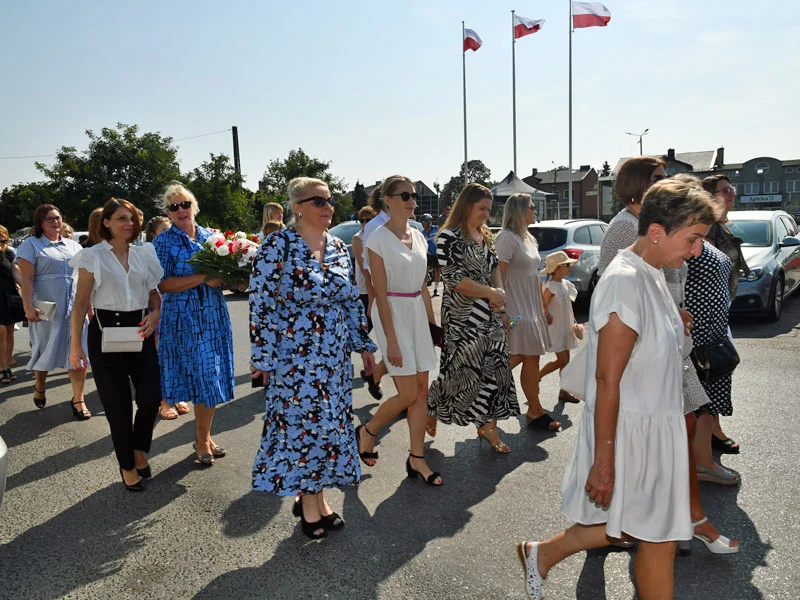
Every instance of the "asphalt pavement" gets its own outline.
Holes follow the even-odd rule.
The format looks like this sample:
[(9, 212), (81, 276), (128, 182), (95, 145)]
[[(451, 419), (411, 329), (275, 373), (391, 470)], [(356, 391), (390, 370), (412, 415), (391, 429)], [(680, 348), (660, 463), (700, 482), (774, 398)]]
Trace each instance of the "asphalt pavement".
[[(29, 356), (27, 329), (16, 334), (17, 381), (0, 389), (0, 433), (10, 448), (10, 470), (5, 499), (0, 511), (0, 600), (171, 598), (226, 599), (525, 599), (524, 580), (514, 547), (517, 540), (547, 538), (570, 524), (559, 514), (561, 477), (583, 407), (556, 403), (558, 382), (554, 375), (541, 382), (542, 401), (565, 425), (558, 435), (526, 431), (521, 417), (499, 424), (512, 453), (498, 456), (476, 438), (474, 429), (439, 425), (437, 438), (427, 440), (428, 463), (445, 479), (440, 489), (406, 478), (407, 428), (401, 419), (379, 436), (380, 460), (375, 468), (364, 467), (361, 486), (328, 494), (331, 504), (347, 521), (345, 528), (313, 543), (302, 534), (290, 511), (290, 500), (250, 491), (250, 471), (259, 440), (264, 409), (263, 392), (250, 389), (248, 371), (247, 302), (243, 296), (228, 295), (236, 349), (236, 400), (219, 408), (212, 428), (216, 441), (227, 448), (228, 456), (203, 469), (193, 461), (194, 424), (191, 415), (157, 423), (151, 458), (154, 476), (144, 494), (128, 494), (121, 484), (107, 425), (89, 372), (86, 402), (95, 415), (87, 422), (73, 421), (69, 404), (71, 394), (66, 372), (54, 372), (48, 383), (48, 405), (43, 411), (33, 407), (33, 379), (23, 368)], [(723, 420), (726, 432), (743, 445), (741, 455), (721, 457), (724, 464), (742, 475), (740, 489), (701, 483), (701, 492), (708, 515), (728, 537), (739, 539), (743, 550), (735, 556), (714, 556), (695, 540), (691, 555), (676, 557), (676, 597), (683, 599), (800, 598), (800, 502), (798, 390), (800, 383), (800, 298), (791, 298), (779, 325), (756, 320), (737, 320), (731, 326), (742, 361), (734, 376), (734, 416)], [(632, 552), (613, 549), (577, 554), (550, 571), (546, 590), (548, 598), (612, 599), (633, 598)], [(355, 419), (364, 421), (377, 406), (359, 379), (354, 380)], [(388, 395), (394, 387), (387, 378), (383, 388)], [(585, 320), (585, 306), (577, 314)]]

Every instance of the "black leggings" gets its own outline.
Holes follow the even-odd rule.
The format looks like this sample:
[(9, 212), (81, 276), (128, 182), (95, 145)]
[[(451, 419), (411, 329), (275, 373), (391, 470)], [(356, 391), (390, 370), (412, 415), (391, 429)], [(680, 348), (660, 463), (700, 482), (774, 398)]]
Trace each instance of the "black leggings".
[[(105, 414), (110, 426), (112, 440), (119, 465), (126, 470), (135, 469), (134, 450), (150, 452), (153, 431), (161, 399), (159, 363), (153, 335), (144, 340), (142, 351), (138, 353), (102, 353), (101, 348), (101, 333), (96, 320), (101, 317), (104, 328), (118, 326), (137, 326), (142, 318), (142, 311), (120, 312), (98, 310), (88, 329), (88, 352), (95, 382)], [(132, 404), (131, 382), (135, 390), (137, 410), (134, 419)]]

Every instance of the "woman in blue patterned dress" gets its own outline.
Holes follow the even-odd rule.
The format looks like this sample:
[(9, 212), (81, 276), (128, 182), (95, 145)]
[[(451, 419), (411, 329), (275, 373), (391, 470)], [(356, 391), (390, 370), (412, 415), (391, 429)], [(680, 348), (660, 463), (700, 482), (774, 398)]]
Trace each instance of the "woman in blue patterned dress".
[[(68, 369), (73, 394), (72, 405), (73, 416), (81, 421), (92, 417), (84, 402), (85, 369), (70, 369), (69, 352), (71, 341), (70, 321), (76, 289), (76, 282), (73, 268), (69, 266), (69, 260), (82, 249), (79, 243), (60, 235), (63, 220), (60, 211), (50, 203), (38, 207), (34, 212), (31, 236), (25, 239), (17, 250), (17, 261), (22, 279), (21, 293), (26, 317), (29, 321), (32, 349), (31, 358), (26, 368), (35, 372), (35, 383), (33, 401), (38, 408), (43, 409), (46, 404), (46, 382), (49, 371), (58, 368)], [(34, 304), (42, 301), (55, 303), (55, 311), (48, 320), (41, 319), (42, 312)], [(81, 344), (86, 352), (87, 332), (85, 319)]]
[(170, 404), (184, 401), (193, 403), (196, 423), (195, 449), (198, 461), (207, 467), (226, 454), (224, 448), (216, 445), (211, 436), (211, 426), (216, 406), (234, 398), (233, 345), (231, 322), (224, 299), (219, 278), (207, 279), (205, 275), (194, 273), (194, 267), (187, 261), (198, 251), (211, 232), (195, 223), (195, 216), (199, 210), (195, 196), (180, 184), (171, 184), (163, 195), (163, 205), (173, 225), (152, 241), (164, 272), (164, 278), (158, 288), (164, 296), (159, 329), (159, 358), (163, 398)]
[(255, 259), (251, 280), (250, 308), (253, 378), (262, 380), (267, 386), (265, 419), (260, 447), (254, 462), (252, 489), (271, 492), (281, 496), (300, 496), (292, 511), (302, 519), (303, 534), (314, 539), (325, 537), (328, 530), (341, 528), (345, 523), (327, 504), (324, 494), (326, 488), (357, 484), (360, 479), (359, 458), (352, 416), (351, 352), (361, 352), (366, 372), (372, 373), (376, 345), (368, 338), (366, 320), (357, 287), (351, 282), (349, 257), (345, 244), (326, 233), (333, 215), (335, 203), (326, 184), (321, 180), (302, 177), (291, 181), (287, 189), (296, 226), (267, 235)]

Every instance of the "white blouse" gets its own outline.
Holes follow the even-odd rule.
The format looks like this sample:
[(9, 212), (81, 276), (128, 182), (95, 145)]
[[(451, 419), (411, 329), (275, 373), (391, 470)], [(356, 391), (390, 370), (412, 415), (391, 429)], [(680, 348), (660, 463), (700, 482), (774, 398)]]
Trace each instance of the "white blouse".
[(94, 278), (91, 301), (96, 309), (130, 312), (143, 309), (148, 306), (150, 291), (156, 288), (162, 279), (164, 272), (151, 243), (140, 246), (129, 245), (129, 269), (127, 273), (113, 252), (112, 246), (105, 240), (100, 243), (82, 250), (70, 260), (69, 265), (75, 269), (84, 269), (93, 274)]

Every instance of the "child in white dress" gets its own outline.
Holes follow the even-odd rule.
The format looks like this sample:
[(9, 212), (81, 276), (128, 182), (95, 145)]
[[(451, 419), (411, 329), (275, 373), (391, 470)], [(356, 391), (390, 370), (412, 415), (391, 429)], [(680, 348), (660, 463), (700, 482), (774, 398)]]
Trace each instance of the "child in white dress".
[[(549, 280), (544, 284), (543, 299), (553, 319), (549, 327), (551, 342), (550, 351), (555, 352), (556, 359), (544, 365), (540, 372), (540, 378), (552, 372), (563, 369), (568, 363), (570, 359), (570, 350), (576, 348), (583, 335), (583, 327), (575, 322), (572, 304), (577, 297), (577, 290), (574, 284), (566, 278), (576, 260), (571, 258), (563, 251), (558, 251), (547, 256), (545, 270)], [(574, 403), (580, 402), (578, 398), (562, 389), (559, 394), (559, 400)]]

